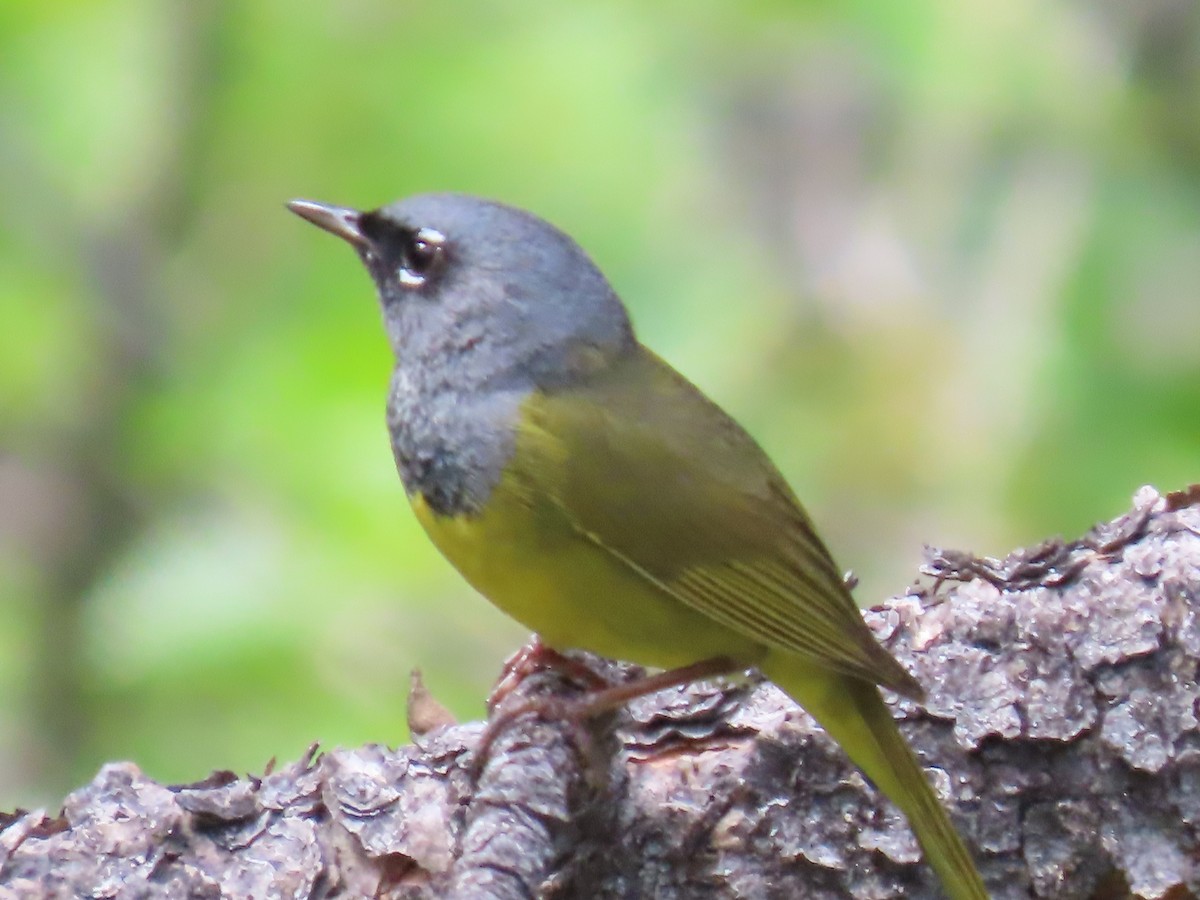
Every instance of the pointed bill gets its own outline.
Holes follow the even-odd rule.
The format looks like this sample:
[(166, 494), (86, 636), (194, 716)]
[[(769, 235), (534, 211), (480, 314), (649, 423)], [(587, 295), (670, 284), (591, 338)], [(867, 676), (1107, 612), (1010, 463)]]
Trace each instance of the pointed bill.
[(287, 208), (304, 219), (360, 248), (369, 247), (369, 241), (363, 233), (360, 226), (361, 213), (357, 210), (303, 199), (298, 199), (287, 202)]

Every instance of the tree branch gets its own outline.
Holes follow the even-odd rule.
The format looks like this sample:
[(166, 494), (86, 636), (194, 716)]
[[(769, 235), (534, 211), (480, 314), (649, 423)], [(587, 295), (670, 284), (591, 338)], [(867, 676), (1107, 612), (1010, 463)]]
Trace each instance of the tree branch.
[[(771, 684), (752, 681), (734, 686), (698, 685), (641, 699), (618, 713), (582, 725), (524, 717), (499, 734), (482, 765), (472, 756), (483, 724), (441, 726), (417, 694), (413, 719), (430, 727), (408, 747), (334, 750), (252, 778), (219, 772), (198, 785), (166, 787), (148, 781), (132, 763), (108, 764), (53, 817), (40, 810), (0, 818), (0, 896), (519, 898), (542, 897), (936, 897), (936, 886), (901, 815), (881, 799), (814, 723)], [(895, 713), (975, 852), (994, 897), (1183, 897), (1200, 892), (1200, 726), (1197, 715), (1200, 644), (1200, 488), (1165, 496), (1143, 488), (1131, 512), (1070, 544), (1054, 540), (999, 561), (933, 550), (926, 568), (936, 587), (898, 597), (867, 614), (880, 637), (930, 690), (927, 704), (897, 701)], [(517, 687), (518, 696), (568, 696), (576, 689), (553, 672), (538, 672)], [(612, 677), (631, 677), (633, 670), (594, 660)]]

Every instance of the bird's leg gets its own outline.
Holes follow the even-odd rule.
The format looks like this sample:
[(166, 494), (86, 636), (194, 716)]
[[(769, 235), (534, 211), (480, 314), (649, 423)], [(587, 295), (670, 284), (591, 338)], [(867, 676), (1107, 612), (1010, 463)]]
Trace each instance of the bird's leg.
[[(591, 690), (577, 698), (538, 697), (530, 698), (494, 712), (483, 733), (476, 749), (477, 769), (481, 769), (495, 738), (517, 719), (529, 714), (538, 714), (547, 719), (562, 719), (577, 724), (587, 719), (617, 708), (639, 697), (703, 679), (727, 675), (746, 669), (745, 665), (729, 657), (719, 656), (638, 679), (624, 684), (610, 685)], [(592, 672), (593, 679), (599, 678)]]
[(566, 677), (581, 684), (588, 690), (603, 690), (612, 686), (609, 682), (581, 661), (568, 657), (543, 643), (539, 635), (534, 634), (527, 643), (504, 663), (501, 675), (489, 695), (486, 703), (489, 713), (495, 710), (524, 679), (536, 671), (549, 669), (561, 673)]
[(678, 668), (643, 677), (626, 683), (605, 687), (588, 692), (577, 700), (569, 701), (572, 718), (585, 719), (617, 708), (637, 698), (678, 686), (709, 678), (724, 676), (748, 668), (730, 657), (720, 656), (710, 658)]

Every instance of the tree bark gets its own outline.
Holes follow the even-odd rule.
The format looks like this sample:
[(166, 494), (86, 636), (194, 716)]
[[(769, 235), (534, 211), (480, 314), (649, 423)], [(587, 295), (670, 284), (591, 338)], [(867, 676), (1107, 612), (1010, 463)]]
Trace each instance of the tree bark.
[[(620, 711), (581, 723), (529, 714), (498, 730), (484, 759), (476, 753), (484, 724), (445, 725), (434, 700), (413, 694), (414, 744), (394, 750), (379, 746), (315, 753), (258, 778), (219, 772), (199, 784), (167, 787), (151, 782), (131, 763), (109, 763), (54, 816), (38, 810), (0, 817), (0, 897), (750, 898), (935, 897), (940, 894), (901, 815), (881, 798), (807, 715), (771, 684), (752, 679), (736, 685), (700, 684), (639, 699)], [(930, 691), (925, 704), (896, 700), (894, 712), (970, 845), (995, 898), (1185, 897), (1200, 893), (1200, 686), (1200, 487), (1164, 496), (1144, 487), (1130, 512), (1071, 543), (1054, 540), (997, 561), (931, 550), (924, 571), (933, 581), (865, 614), (881, 639)], [(572, 697), (578, 689), (556, 672), (535, 672), (516, 687), (516, 697)], [(611, 678), (633, 678), (632, 669), (580, 656)]]

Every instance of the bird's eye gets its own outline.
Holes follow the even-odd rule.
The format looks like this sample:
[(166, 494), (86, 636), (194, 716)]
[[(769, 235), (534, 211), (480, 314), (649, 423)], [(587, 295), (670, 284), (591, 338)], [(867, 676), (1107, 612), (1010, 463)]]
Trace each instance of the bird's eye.
[(445, 245), (445, 235), (431, 228), (421, 228), (413, 232), (404, 249), (401, 264), (398, 270), (399, 281), (404, 285), (410, 287), (418, 287), (425, 284), (443, 257)]

